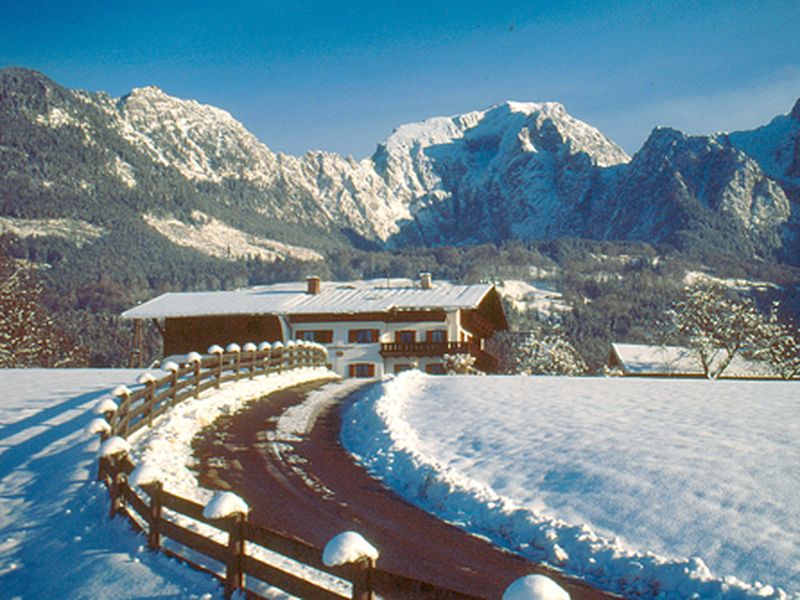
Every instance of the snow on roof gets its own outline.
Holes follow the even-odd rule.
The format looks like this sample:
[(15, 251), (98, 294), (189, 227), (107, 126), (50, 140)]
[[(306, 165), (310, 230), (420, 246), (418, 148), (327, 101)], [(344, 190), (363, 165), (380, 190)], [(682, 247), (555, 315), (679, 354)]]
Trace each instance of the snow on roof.
[(124, 312), (121, 317), (128, 319), (248, 314), (291, 314), (383, 312), (388, 310), (441, 309), (475, 308), (491, 288), (491, 284), (458, 285), (442, 281), (436, 281), (431, 289), (420, 288), (408, 279), (396, 280), (377, 279), (373, 280), (346, 282), (323, 282), (319, 295), (307, 294), (307, 282), (284, 283), (229, 291), (205, 292), (167, 293)]
[[(645, 375), (684, 375), (703, 376), (703, 370), (698, 358), (692, 350), (686, 347), (674, 346), (655, 346), (632, 344), (613, 343), (612, 347), (621, 364), (622, 369), (626, 374)], [(733, 359), (721, 376), (726, 377), (776, 377), (767, 365), (761, 362), (749, 360), (737, 355)], [(712, 361), (713, 366), (723, 359), (723, 353), (719, 352)]]

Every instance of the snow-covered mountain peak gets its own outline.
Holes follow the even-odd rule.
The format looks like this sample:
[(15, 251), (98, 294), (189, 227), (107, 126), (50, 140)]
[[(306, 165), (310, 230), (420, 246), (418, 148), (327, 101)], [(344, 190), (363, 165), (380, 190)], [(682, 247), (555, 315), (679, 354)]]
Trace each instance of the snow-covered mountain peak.
[(467, 144), (486, 145), (491, 138), (496, 140), (495, 146), (499, 147), (502, 139), (519, 139), (523, 150), (528, 151), (540, 149), (555, 151), (559, 146), (567, 145), (571, 154), (583, 152), (589, 156), (594, 164), (605, 167), (628, 162), (631, 158), (618, 146), (593, 127), (569, 115), (562, 104), (555, 102), (542, 103), (507, 101), (482, 110), (448, 117), (436, 117), (398, 127), (380, 147), (376, 155), (385, 151), (394, 156), (410, 153), (419, 153), (422, 149), (437, 145), (446, 144), (468, 137)]
[(269, 183), (275, 159), (272, 152), (226, 111), (216, 107), (170, 96), (154, 85), (135, 89), (117, 101), (120, 131), (126, 139), (144, 149), (159, 163), (175, 167), (188, 179), (218, 182), (226, 178), (242, 179), (263, 184)]

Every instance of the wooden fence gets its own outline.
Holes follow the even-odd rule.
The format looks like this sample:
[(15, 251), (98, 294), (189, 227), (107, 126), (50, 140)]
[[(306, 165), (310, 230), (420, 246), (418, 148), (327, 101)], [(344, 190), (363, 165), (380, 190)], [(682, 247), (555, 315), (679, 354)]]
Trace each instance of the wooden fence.
[[(249, 521), (246, 515), (238, 515), (224, 519), (208, 519), (203, 514), (204, 505), (170, 493), (159, 483), (142, 486), (143, 495), (127, 482), (127, 477), (136, 466), (125, 452), (99, 458), (98, 478), (106, 484), (110, 497), (110, 515), (125, 515), (136, 529), (146, 534), (149, 548), (162, 551), (222, 580), (227, 599), (237, 590), (246, 590), (248, 597), (261, 598), (251, 585), (245, 587), (247, 578), (253, 578), (307, 600), (371, 599), (376, 591), (387, 597), (479, 600), (475, 597), (378, 569), (370, 559), (338, 567), (327, 567), (322, 560), (322, 550), (290, 536), (267, 529)], [(263, 344), (257, 348), (249, 343), (242, 351), (236, 347), (201, 357), (189, 355), (190, 362), (183, 365), (169, 364), (169, 374), (159, 379), (144, 377), (144, 386), (132, 392), (124, 388), (116, 392), (120, 401), (117, 409), (104, 414), (110, 428), (101, 434), (104, 439), (112, 435), (124, 438), (144, 427), (150, 426), (155, 418), (186, 399), (198, 397), (203, 390), (220, 387), (223, 382), (248, 379), (298, 368), (326, 366), (326, 349), (316, 344), (290, 343), (285, 346)], [(302, 576), (281, 569), (258, 558), (258, 548), (270, 550), (316, 570), (352, 584), (352, 596), (344, 596)], [(165, 538), (190, 551), (181, 553), (164, 545)]]

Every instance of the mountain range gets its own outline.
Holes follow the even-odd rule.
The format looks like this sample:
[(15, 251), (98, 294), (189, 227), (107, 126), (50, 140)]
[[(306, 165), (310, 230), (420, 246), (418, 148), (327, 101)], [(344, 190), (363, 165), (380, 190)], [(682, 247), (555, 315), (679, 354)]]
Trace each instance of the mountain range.
[(241, 258), (318, 260), (328, 249), (345, 246), (368, 249), (467, 244), (572, 237), (600, 240), (640, 240), (702, 254), (715, 253), (800, 264), (800, 100), (790, 112), (753, 131), (690, 136), (670, 128), (656, 128), (633, 158), (598, 130), (569, 115), (561, 104), (505, 102), (483, 110), (399, 126), (369, 157), (359, 160), (320, 150), (293, 157), (270, 149), (225, 111), (190, 100), (174, 98), (155, 87), (138, 88), (121, 97), (64, 88), (38, 72), (19, 68), (0, 69), (0, 231), (17, 237), (50, 236), (86, 250), (138, 246), (144, 261), (179, 249), (225, 260)]

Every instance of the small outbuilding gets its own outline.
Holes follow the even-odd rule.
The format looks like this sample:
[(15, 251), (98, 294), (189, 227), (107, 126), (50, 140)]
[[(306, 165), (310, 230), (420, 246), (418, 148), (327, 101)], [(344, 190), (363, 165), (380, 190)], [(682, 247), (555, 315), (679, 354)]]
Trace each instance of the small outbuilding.
[[(698, 356), (690, 348), (678, 346), (656, 346), (636, 344), (612, 343), (608, 361), (608, 368), (625, 376), (648, 377), (674, 377), (691, 378), (704, 377), (704, 372)], [(721, 378), (734, 379), (760, 379), (776, 377), (767, 364), (760, 361), (749, 360), (737, 355), (723, 372)], [(721, 350), (714, 358), (712, 364), (719, 364), (723, 357)]]

